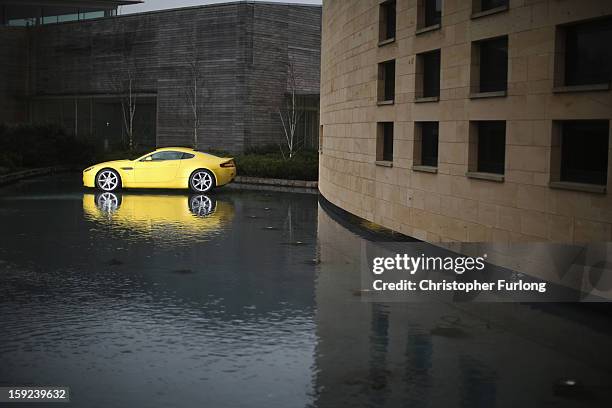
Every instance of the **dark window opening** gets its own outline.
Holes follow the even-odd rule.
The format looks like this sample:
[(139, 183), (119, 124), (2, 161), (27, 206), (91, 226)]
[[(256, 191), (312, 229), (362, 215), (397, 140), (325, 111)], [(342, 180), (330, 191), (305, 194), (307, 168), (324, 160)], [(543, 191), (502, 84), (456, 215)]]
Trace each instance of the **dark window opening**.
[(440, 50), (437, 50), (423, 54), (422, 53), (423, 69), (423, 80), (422, 97), (437, 97), (440, 93)]
[(378, 133), (377, 160), (381, 161), (393, 161), (393, 135), (394, 131), (393, 126), (394, 126), (393, 122), (379, 122)]
[(421, 165), (436, 167), (438, 166), (438, 142), (439, 122), (421, 122)]
[(570, 86), (609, 83), (612, 79), (612, 18), (604, 19), (565, 27), (565, 84)]
[(565, 121), (561, 123), (561, 181), (602, 185), (607, 185), (609, 137), (609, 125), (608, 121), (599, 120)]
[(477, 172), (504, 174), (505, 160), (505, 153), (506, 125), (504, 121), (482, 121), (478, 123), (478, 130), (477, 149), (478, 153), (477, 162)]
[(490, 92), (503, 91), (507, 90), (508, 60), (508, 41), (507, 37), (497, 39), (481, 41), (478, 44), (480, 52), (480, 92)]
[(508, 7), (508, 0), (481, 0), (481, 4), (480, 11), (485, 11), (504, 6)]
[(379, 79), (382, 83), (381, 89), (379, 88), (382, 94), (378, 97), (380, 101), (393, 101), (395, 94), (395, 62), (396, 61), (392, 60), (379, 64)]
[(183, 153), (183, 154), (181, 159), (185, 160), (186, 159), (190, 159), (195, 157), (195, 155), (193, 154), (187, 153)]
[(382, 41), (389, 40), (395, 38), (396, 32), (396, 0), (384, 2), (380, 6), (380, 23), (379, 40)]
[(427, 27), (439, 24), (441, 24), (442, 4), (442, 0), (424, 0), (424, 26)]

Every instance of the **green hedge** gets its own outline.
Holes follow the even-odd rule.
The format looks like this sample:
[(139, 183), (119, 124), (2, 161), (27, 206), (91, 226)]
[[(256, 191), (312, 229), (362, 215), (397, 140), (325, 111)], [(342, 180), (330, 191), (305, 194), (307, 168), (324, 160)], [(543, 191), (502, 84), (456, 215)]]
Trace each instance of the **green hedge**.
[(0, 125), (0, 167), (11, 170), (25, 168), (47, 167), (57, 165), (82, 166), (90, 163), (95, 156), (95, 150), (93, 146), (85, 142), (76, 139), (68, 134), (60, 127), (48, 125), (18, 125), (14, 126)]
[(241, 155), (235, 157), (238, 176), (244, 176), (285, 179), (314, 181), (318, 179), (318, 152), (314, 151), (301, 151), (290, 160), (284, 159), (280, 153), (248, 153)]

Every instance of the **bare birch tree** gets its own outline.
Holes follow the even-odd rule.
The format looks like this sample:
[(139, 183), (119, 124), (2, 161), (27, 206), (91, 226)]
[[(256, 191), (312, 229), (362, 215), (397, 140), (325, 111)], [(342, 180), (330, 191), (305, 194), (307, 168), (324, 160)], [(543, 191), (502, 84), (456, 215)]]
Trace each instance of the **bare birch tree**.
[(185, 102), (189, 110), (189, 120), (188, 120), (190, 132), (192, 136), (193, 147), (197, 148), (199, 141), (199, 136), (198, 132), (203, 116), (204, 109), (207, 99), (208, 92), (206, 79), (204, 73), (202, 72), (203, 66), (195, 41), (196, 37), (194, 32), (190, 46), (190, 50), (186, 54), (186, 59), (185, 64), (187, 73), (185, 85), (183, 94)]
[[(130, 151), (135, 149), (134, 121), (137, 103), (137, 92), (140, 72), (136, 64), (134, 53), (134, 33), (126, 32), (124, 27), (114, 29), (121, 35), (121, 57), (120, 64), (112, 80), (114, 89), (120, 100), (123, 124), (123, 128), (127, 137), (127, 145)], [(117, 26), (119, 20), (115, 19), (115, 25)]]
[(132, 65), (128, 65), (123, 71), (121, 80), (119, 80), (121, 88), (120, 101), (121, 99), (121, 107), (124, 129), (128, 139), (128, 146), (129, 150), (133, 150), (135, 146), (134, 133), (134, 120), (136, 109), (137, 96), (135, 92), (136, 86), (136, 70)]
[[(287, 88), (288, 94), (285, 99), (285, 103), (284, 107), (278, 109), (278, 114), (280, 118), (285, 139), (284, 142), (285, 149), (286, 147), (288, 159), (292, 159), (301, 147), (296, 135), (297, 126), (301, 119), (303, 113), (299, 108), (297, 98), (297, 80), (293, 64), (290, 60), (287, 64)], [(281, 152), (285, 158), (285, 153), (281, 147)]]

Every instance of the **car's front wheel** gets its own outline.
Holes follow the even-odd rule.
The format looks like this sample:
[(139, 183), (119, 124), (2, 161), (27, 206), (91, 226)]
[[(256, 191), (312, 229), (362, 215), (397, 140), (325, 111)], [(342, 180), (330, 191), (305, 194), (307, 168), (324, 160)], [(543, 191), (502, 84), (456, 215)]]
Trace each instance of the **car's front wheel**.
[(197, 216), (205, 217), (213, 213), (215, 209), (216, 205), (215, 200), (208, 196), (203, 194), (198, 194), (196, 195), (192, 195), (189, 200), (189, 206), (191, 213)]
[(120, 186), (121, 182), (119, 174), (115, 171), (111, 169), (104, 169), (98, 173), (96, 177), (96, 187), (104, 191), (109, 192), (117, 190)]
[(204, 169), (200, 169), (193, 172), (189, 180), (189, 184), (192, 191), (200, 193), (204, 193), (210, 191), (215, 185), (215, 179), (213, 174), (208, 170)]

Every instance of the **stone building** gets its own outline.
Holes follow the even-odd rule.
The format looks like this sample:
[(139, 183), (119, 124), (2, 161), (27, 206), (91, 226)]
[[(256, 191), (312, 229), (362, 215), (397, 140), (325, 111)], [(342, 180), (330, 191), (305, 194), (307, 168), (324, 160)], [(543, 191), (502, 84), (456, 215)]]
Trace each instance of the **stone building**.
[(319, 190), (330, 202), (358, 216), (428, 242), (494, 242), (501, 243), (547, 241), (576, 243), (612, 240), (612, 120), (612, 2), (605, 0), (364, 0), (352, 2), (328, 0), (323, 4), (321, 87), (321, 150)]
[[(53, 21), (45, 21), (45, 8), (26, 24), (17, 24), (22, 20), (9, 16), (14, 10), (10, 4), (5, 8), (4, 26), (0, 28), (0, 71), (4, 84), (0, 88), (0, 122), (59, 123), (74, 134), (109, 148), (125, 144), (127, 127), (122, 113), (130, 111), (130, 95), (136, 102), (132, 124), (135, 143), (142, 146), (193, 145), (197, 135), (197, 148), (240, 152), (249, 147), (277, 143), (284, 137), (278, 113), (291, 89), (295, 89), (302, 114), (297, 136), (308, 146), (315, 147), (318, 140), (318, 112), (321, 6), (241, 1), (226, 3), (117, 16), (111, 10), (96, 16), (84, 14), (76, 5)], [(126, 4), (135, 2), (122, 1), (80, 0), (67, 3)]]

